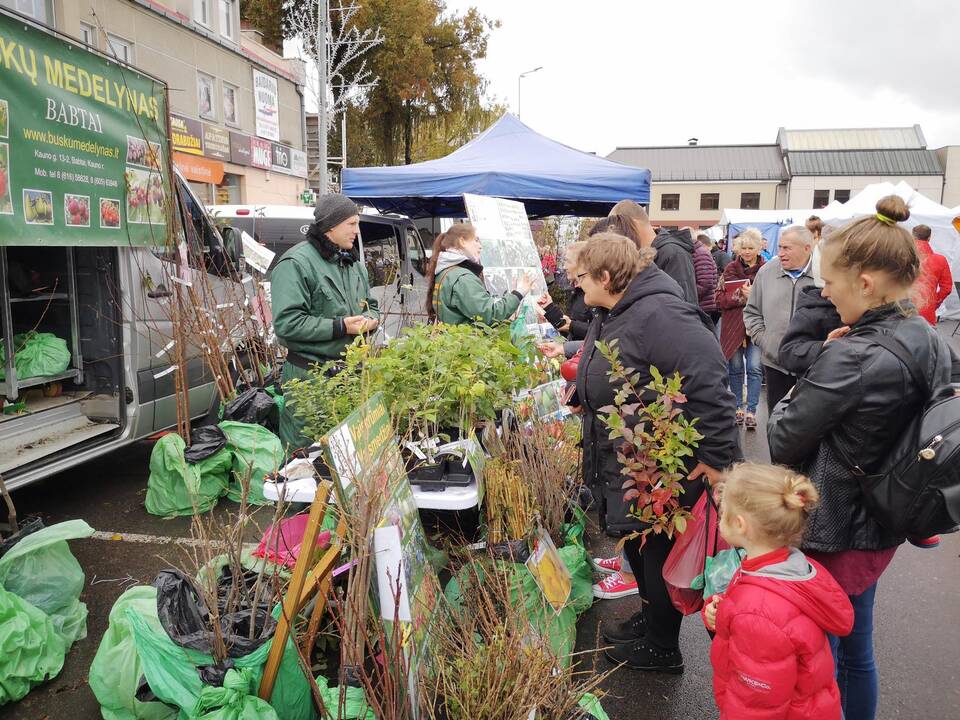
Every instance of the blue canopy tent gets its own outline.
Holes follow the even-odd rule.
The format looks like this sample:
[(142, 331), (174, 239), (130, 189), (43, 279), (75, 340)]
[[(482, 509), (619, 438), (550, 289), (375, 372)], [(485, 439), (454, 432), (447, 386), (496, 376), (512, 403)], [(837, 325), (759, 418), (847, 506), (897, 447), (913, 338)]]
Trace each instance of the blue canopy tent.
[(618, 200), (631, 199), (646, 206), (650, 197), (650, 171), (610, 161), (569, 147), (538, 134), (525, 125), (514, 115), (507, 113), (475, 139), (443, 158), (406, 166), (359, 168), (345, 168), (342, 177), (342, 192), (358, 203), (374, 207), (382, 212), (395, 212), (414, 218), (464, 216), (463, 192), (523, 201), (530, 217), (555, 215), (604, 216)]

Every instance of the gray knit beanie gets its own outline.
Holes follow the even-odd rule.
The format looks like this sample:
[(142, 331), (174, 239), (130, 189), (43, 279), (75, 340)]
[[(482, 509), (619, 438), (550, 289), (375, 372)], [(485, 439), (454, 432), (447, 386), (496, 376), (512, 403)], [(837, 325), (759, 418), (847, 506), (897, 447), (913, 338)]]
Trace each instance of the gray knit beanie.
[(359, 214), (358, 208), (354, 202), (342, 194), (335, 193), (321, 196), (318, 198), (314, 213), (317, 230), (321, 233), (325, 233), (351, 217)]

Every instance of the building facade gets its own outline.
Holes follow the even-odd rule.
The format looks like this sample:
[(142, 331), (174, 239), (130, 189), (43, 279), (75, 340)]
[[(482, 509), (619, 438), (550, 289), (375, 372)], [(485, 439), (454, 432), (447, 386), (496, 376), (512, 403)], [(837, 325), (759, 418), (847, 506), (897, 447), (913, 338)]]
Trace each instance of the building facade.
[(926, 148), (926, 142), (919, 125), (913, 127), (800, 130), (779, 129), (778, 144), (782, 150), (790, 176), (788, 207), (820, 209), (835, 200), (844, 202), (870, 184), (882, 182), (906, 182), (923, 195), (936, 202), (942, 202), (945, 173), (936, 152)]
[(718, 222), (724, 209), (749, 209), (822, 208), (834, 200), (844, 202), (871, 183), (905, 181), (926, 197), (950, 207), (960, 204), (960, 146), (929, 150), (919, 125), (909, 127), (802, 130), (779, 129), (775, 145), (737, 145), (650, 147), (619, 147), (606, 157), (619, 162), (650, 169), (652, 177), (650, 216), (657, 225), (705, 227)]
[(785, 206), (787, 174), (779, 148), (775, 145), (746, 145), (712, 146), (689, 145), (669, 147), (632, 147), (618, 148), (607, 157), (614, 161), (651, 169), (651, 201), (648, 213), (655, 224), (670, 227), (710, 227), (718, 222), (724, 208), (771, 209)]
[(208, 204), (254, 203), (261, 204), (296, 204), (306, 184), (307, 168), (303, 100), (304, 69), (300, 61), (285, 59), (259, 42), (259, 33), (240, 28), (239, 0), (13, 0), (0, 0), (0, 5), (16, 10), (164, 81), (168, 84), (173, 160), (200, 198)]

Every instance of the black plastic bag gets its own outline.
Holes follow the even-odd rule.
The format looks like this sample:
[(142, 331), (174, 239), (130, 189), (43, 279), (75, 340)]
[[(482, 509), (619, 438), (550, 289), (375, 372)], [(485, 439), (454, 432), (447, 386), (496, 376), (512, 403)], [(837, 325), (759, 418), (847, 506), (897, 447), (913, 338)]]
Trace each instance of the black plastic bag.
[[(213, 638), (211, 630), (210, 610), (191, 579), (178, 570), (165, 570), (158, 574), (154, 582), (157, 592), (157, 609), (159, 621), (169, 637), (177, 645), (209, 654), (213, 652)], [(228, 565), (223, 569), (218, 580), (218, 599), (219, 623), (229, 658), (239, 658), (250, 654), (273, 636), (277, 622), (270, 614), (271, 607), (265, 600), (252, 609), (247, 603), (228, 613), (226, 607), (231, 587), (236, 586)], [(233, 664), (229, 659), (219, 666), (208, 666), (199, 669), (202, 680), (209, 685), (221, 685), (226, 672)], [(248, 591), (241, 595), (250, 598), (250, 590), (256, 579), (256, 573), (251, 571), (237, 579), (235, 583), (244, 585)], [(253, 639), (249, 639), (251, 622), (254, 623)]]
[(208, 425), (194, 428), (191, 433), (191, 445), (184, 450), (184, 459), (191, 464), (195, 464), (210, 457), (227, 446), (227, 439), (222, 429), (215, 425)]
[(222, 419), (261, 425), (275, 432), (279, 430), (279, 410), (273, 397), (262, 388), (252, 387), (242, 392), (225, 406)]

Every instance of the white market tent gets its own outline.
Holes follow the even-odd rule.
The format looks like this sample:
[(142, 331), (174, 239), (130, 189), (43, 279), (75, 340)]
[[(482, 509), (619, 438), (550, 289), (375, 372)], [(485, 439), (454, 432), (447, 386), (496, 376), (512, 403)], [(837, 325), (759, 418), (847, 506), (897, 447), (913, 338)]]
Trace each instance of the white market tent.
[[(910, 218), (903, 224), (908, 230), (922, 223), (931, 228), (931, 245), (934, 250), (947, 258), (955, 281), (960, 281), (960, 234), (954, 224), (954, 219), (960, 216), (960, 208), (949, 209), (919, 193), (908, 184), (902, 181), (896, 185), (886, 182), (869, 185), (845, 204), (834, 203), (816, 212), (826, 225), (840, 226), (852, 219), (875, 213), (877, 201), (883, 197), (894, 194), (900, 196), (910, 208)], [(960, 319), (960, 300), (955, 289), (941, 307), (941, 316), (952, 319)]]

